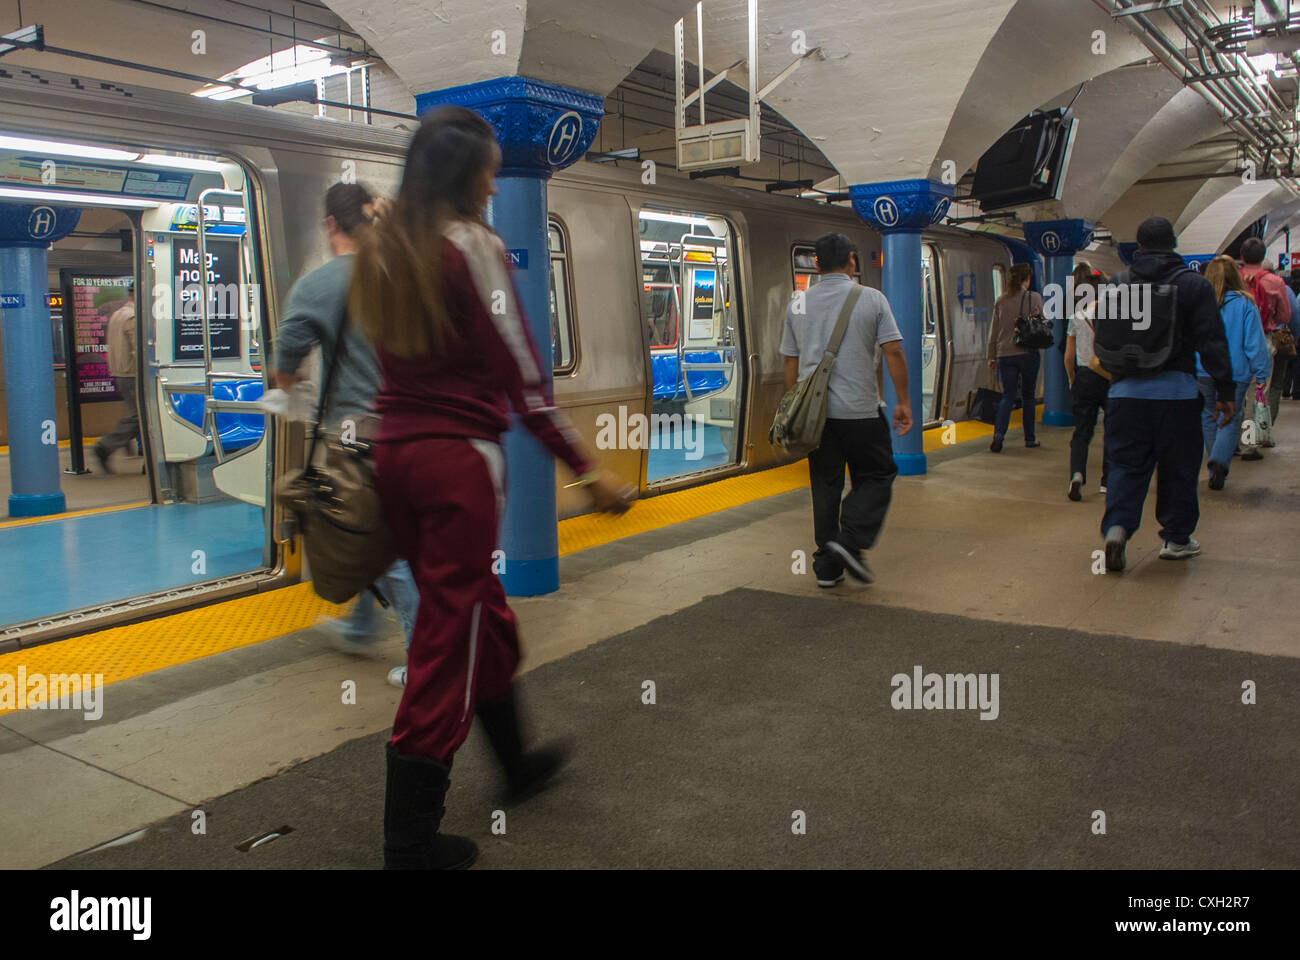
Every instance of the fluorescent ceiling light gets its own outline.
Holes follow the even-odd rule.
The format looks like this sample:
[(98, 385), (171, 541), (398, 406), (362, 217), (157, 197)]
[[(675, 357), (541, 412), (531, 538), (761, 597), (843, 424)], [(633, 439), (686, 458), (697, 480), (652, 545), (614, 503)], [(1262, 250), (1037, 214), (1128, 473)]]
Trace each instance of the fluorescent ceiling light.
[(209, 160), (151, 154), (139, 157), (135, 162), (146, 165), (156, 166), (201, 172), (221, 173), (223, 169), (222, 165), (214, 161)]
[(666, 222), (694, 225), (697, 224), (705, 225), (705, 221), (701, 218), (677, 215), (642, 209), (639, 216), (644, 219)]
[(334, 63), (327, 51), (317, 47), (298, 44), (250, 62), (218, 79), (223, 86), (206, 87), (192, 94), (214, 100), (225, 100), (250, 94), (255, 89), (265, 91), (306, 81), (313, 81), (349, 72), (349, 65)]
[(0, 148), (53, 154), (91, 159), (112, 160), (134, 160), (139, 157), (139, 153), (86, 145), (10, 136), (0, 135)]
[(75, 206), (98, 206), (118, 208), (125, 207), (144, 209), (151, 209), (159, 206), (159, 202), (106, 194), (89, 194), (7, 187), (0, 187), (0, 197), (5, 197), (43, 201), (48, 203)]

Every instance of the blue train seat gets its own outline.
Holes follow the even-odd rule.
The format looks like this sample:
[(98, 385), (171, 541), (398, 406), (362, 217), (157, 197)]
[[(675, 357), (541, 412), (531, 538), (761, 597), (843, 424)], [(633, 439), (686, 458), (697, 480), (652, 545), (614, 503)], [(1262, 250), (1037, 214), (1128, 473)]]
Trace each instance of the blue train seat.
[[(653, 395), (654, 400), (686, 399), (686, 392), (679, 376), (677, 355), (675, 351), (651, 352)], [(726, 372), (721, 370), (689, 371), (689, 385), (693, 394), (716, 392), (727, 387), (729, 382)], [(722, 352), (716, 351), (688, 351), (684, 353), (685, 363), (722, 363)]]
[[(223, 448), (227, 451), (237, 450), (256, 443), (261, 438), (264, 431), (264, 417), (259, 414), (218, 413), (216, 419), (216, 424)], [(214, 399), (221, 400), (256, 401), (262, 398), (264, 387), (260, 380), (251, 379), (235, 381), (216, 381), (213, 386)], [(173, 394), (169, 396), (177, 415), (190, 423), (197, 429), (203, 430), (204, 397), (194, 394)]]

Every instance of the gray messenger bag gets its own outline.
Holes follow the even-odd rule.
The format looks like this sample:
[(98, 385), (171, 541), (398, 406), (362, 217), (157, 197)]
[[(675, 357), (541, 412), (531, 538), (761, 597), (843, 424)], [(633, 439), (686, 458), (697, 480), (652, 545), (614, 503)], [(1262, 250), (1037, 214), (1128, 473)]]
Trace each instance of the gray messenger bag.
[(855, 283), (849, 290), (824, 354), (818, 366), (810, 376), (796, 383), (782, 398), (769, 431), (769, 443), (789, 455), (797, 457), (805, 456), (819, 447), (827, 416), (829, 378), (832, 367), (846, 332), (849, 319), (863, 289)]

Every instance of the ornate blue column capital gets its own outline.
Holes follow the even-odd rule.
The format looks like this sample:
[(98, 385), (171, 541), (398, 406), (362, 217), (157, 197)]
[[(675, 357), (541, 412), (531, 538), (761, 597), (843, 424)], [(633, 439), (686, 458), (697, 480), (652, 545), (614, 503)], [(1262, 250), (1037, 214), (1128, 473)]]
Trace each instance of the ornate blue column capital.
[(0, 202), (0, 247), (27, 247), (44, 248), (70, 234), (79, 222), (81, 211), (80, 207), (38, 203)]
[(475, 110), (493, 126), (502, 150), (501, 177), (528, 176), (545, 178), (579, 160), (591, 145), (604, 112), (604, 97), (560, 85), (517, 76), (510, 76), (421, 94), (416, 97), (417, 113), (422, 114), (443, 105), (456, 105)]
[(849, 189), (850, 198), (855, 211), (861, 219), (882, 233), (905, 230), (918, 231), (941, 221), (948, 209), (954, 192), (953, 186), (922, 179), (852, 185)]
[(1198, 272), (1204, 272), (1205, 265), (1214, 259), (1218, 255), (1212, 254), (1190, 255), (1181, 255), (1186, 266)]
[(1026, 238), (1033, 249), (1042, 256), (1047, 257), (1071, 256), (1084, 249), (1093, 241), (1094, 223), (1081, 219), (1067, 219), (1063, 220), (1028, 222), (1024, 224)]

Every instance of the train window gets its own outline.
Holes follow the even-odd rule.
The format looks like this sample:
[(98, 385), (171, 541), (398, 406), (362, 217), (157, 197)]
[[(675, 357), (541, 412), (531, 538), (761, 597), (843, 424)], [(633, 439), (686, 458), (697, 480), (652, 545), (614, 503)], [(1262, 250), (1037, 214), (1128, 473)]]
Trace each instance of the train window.
[(1007, 268), (1001, 264), (995, 264), (992, 269), (992, 289), (994, 302), (1001, 298), (1002, 294), (1006, 287), (1007, 279)]
[[(816, 262), (815, 247), (811, 244), (795, 244), (792, 251), (792, 261), (795, 290), (806, 290), (820, 280), (820, 273)], [(861, 254), (859, 251), (858, 267), (855, 277), (858, 283), (862, 283), (861, 262)]]
[(553, 368), (555, 373), (569, 373), (575, 368), (574, 333), (573, 316), (571, 306), (572, 300), (569, 282), (569, 267), (566, 237), (562, 226), (558, 220), (551, 218), (548, 223), (548, 240), (551, 274), (550, 297), (550, 315)]

